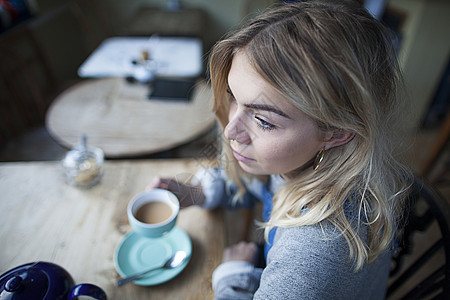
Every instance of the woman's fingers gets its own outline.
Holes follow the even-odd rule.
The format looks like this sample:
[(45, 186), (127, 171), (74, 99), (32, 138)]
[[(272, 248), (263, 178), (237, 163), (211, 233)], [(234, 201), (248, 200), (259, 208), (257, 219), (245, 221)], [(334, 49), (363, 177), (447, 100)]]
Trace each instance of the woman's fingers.
[(187, 207), (193, 205), (200, 205), (204, 203), (204, 195), (202, 190), (200, 186), (195, 186), (181, 182), (175, 179), (155, 177), (151, 183), (147, 186), (146, 191), (155, 188), (160, 188), (165, 189), (170, 191), (176, 195), (180, 202), (180, 207)]

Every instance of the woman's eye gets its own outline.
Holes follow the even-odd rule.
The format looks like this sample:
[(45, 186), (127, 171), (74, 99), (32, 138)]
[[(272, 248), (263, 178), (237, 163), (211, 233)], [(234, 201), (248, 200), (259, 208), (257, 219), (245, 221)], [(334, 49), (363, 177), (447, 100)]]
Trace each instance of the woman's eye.
[(235, 101), (235, 98), (233, 94), (229, 88), (227, 88), (226, 91), (230, 96), (231, 98), (231, 100)]
[(266, 121), (260, 117), (259, 116), (255, 116), (256, 121), (257, 119), (257, 124), (258, 128), (262, 129), (264, 131), (268, 130), (272, 130), (276, 128), (276, 126)]
[(228, 88), (227, 87), (226, 92), (231, 95), (232, 95), (232, 93), (230, 89)]

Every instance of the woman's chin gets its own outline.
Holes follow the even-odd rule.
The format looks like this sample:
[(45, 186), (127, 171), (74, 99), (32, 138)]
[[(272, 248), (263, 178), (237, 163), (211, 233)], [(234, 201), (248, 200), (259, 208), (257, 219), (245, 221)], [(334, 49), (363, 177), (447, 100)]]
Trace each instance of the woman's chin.
[(252, 163), (238, 161), (239, 165), (246, 173), (254, 175), (270, 175), (267, 171), (258, 166), (254, 160)]

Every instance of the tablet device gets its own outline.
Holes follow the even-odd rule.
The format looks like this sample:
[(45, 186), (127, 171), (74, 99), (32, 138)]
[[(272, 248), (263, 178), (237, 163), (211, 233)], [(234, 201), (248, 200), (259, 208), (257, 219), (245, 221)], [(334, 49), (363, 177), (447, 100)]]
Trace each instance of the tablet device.
[(155, 79), (152, 85), (152, 90), (149, 96), (149, 99), (165, 100), (184, 101), (190, 101), (194, 88), (195, 84), (195, 80), (173, 79)]

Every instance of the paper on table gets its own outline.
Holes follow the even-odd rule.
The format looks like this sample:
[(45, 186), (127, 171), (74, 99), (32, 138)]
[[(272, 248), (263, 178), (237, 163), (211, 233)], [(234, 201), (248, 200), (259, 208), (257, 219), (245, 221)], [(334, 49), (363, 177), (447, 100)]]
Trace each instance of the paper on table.
[(201, 40), (197, 38), (181, 37), (160, 37), (154, 36), (150, 38), (134, 37), (115, 37), (107, 39), (98, 47), (78, 69), (78, 73), (80, 77), (121, 77), (133, 75), (136, 67), (132, 62), (140, 57), (142, 51), (148, 51), (151, 58), (156, 62), (156, 75), (160, 76), (175, 77), (194, 77), (199, 76), (202, 70), (202, 45)]

